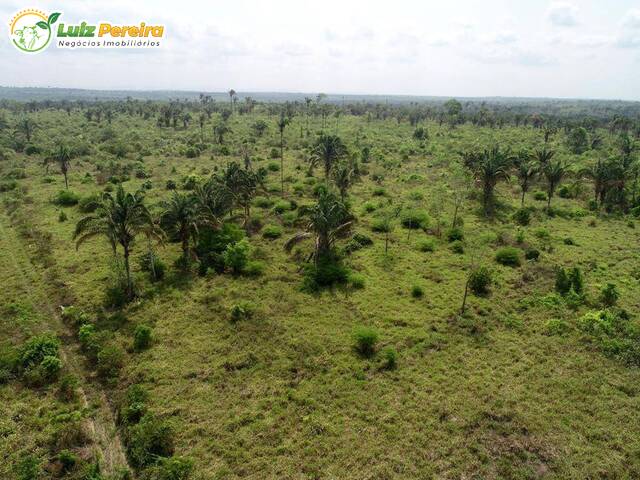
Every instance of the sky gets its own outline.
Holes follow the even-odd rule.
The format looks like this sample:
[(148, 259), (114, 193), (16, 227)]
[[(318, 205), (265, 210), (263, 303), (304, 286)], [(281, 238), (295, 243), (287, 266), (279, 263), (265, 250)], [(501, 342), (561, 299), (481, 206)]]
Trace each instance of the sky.
[[(232, 88), (239, 92), (319, 92), (345, 94), (554, 97), (640, 100), (640, 0), (593, 0), (555, 1), (533, 0), (384, 0), (273, 0), (195, 1), (157, 0), (97, 1), (81, 0), (33, 1), (1, 0), (0, 13), (6, 33), (0, 36), (0, 85), (102, 89), (225, 91)], [(161, 47), (153, 50), (65, 50), (52, 45), (39, 55), (21, 53), (10, 44), (8, 24), (13, 15), (24, 8), (63, 12), (59, 22), (109, 21), (114, 24), (163, 23), (167, 31)]]

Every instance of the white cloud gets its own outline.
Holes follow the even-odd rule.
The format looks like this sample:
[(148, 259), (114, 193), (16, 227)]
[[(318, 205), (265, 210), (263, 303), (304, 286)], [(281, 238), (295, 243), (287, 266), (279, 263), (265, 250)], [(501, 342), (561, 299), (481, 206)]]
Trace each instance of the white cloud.
[(640, 9), (633, 9), (629, 11), (624, 17), (622, 21), (622, 25), (627, 28), (632, 29), (640, 29)]
[(572, 27), (578, 25), (578, 9), (574, 4), (563, 2), (556, 2), (550, 6), (547, 12), (547, 18), (554, 26), (565, 27)]

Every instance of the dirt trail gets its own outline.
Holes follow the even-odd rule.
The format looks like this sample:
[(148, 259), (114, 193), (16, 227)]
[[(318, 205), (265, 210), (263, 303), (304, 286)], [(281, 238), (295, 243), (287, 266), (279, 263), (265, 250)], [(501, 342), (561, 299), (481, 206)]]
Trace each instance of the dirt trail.
[(88, 418), (86, 422), (87, 430), (96, 448), (102, 472), (108, 475), (116, 473), (126, 469), (133, 473), (127, 462), (124, 448), (116, 427), (114, 416), (107, 397), (99, 384), (83, 366), (84, 361), (73, 338), (73, 334), (60, 317), (60, 310), (56, 295), (44, 279), (38, 268), (30, 262), (28, 253), (13, 228), (9, 226), (9, 220), (3, 212), (0, 216), (0, 255), (2, 262), (12, 270), (12, 274), (5, 279), (14, 283), (43, 315), (46, 320), (43, 330), (54, 330), (62, 339), (61, 357), (66, 368), (80, 380), (79, 396), (84, 407), (91, 408), (94, 413), (93, 418)]

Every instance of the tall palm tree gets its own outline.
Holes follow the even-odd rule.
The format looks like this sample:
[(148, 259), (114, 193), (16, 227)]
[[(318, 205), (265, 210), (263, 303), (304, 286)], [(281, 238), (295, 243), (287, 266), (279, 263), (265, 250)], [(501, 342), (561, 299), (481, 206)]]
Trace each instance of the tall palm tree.
[(233, 197), (233, 202), (244, 209), (244, 225), (247, 226), (250, 215), (250, 210), (251, 202), (256, 194), (261, 182), (259, 175), (248, 169), (241, 168), (236, 162), (229, 163), (219, 180), (223, 184), (224, 184)]
[(201, 223), (212, 228), (219, 228), (225, 215), (230, 211), (233, 204), (233, 195), (229, 189), (215, 177), (211, 177), (208, 181), (201, 185), (196, 186), (194, 193)]
[(236, 92), (234, 89), (230, 89), (228, 93), (230, 98), (231, 113), (232, 111), (233, 113), (234, 105), (234, 97), (236, 96)]
[(149, 237), (162, 238), (162, 234), (154, 222), (151, 214), (144, 203), (144, 197), (141, 191), (132, 194), (125, 191), (120, 184), (114, 196), (109, 193), (104, 194), (95, 213), (83, 218), (77, 223), (73, 237), (76, 241), (76, 249), (86, 241), (97, 236), (106, 237), (116, 255), (118, 245), (122, 247), (127, 283), (126, 290), (127, 298), (133, 299), (133, 287), (129, 259), (136, 237), (141, 234)]
[(171, 237), (180, 241), (182, 249), (185, 269), (189, 262), (191, 257), (190, 242), (196, 243), (198, 235), (198, 222), (200, 218), (195, 196), (174, 192), (170, 200), (162, 203), (163, 211), (160, 218), (160, 224), (164, 231)]
[(521, 190), (521, 206), (524, 207), (525, 196), (532, 182), (533, 182), (539, 171), (538, 165), (530, 160), (529, 153), (524, 152), (515, 159), (515, 171)]
[(30, 142), (33, 134), (37, 126), (34, 120), (28, 117), (24, 117), (16, 124), (16, 130), (21, 133), (26, 137), (27, 142)]
[(339, 136), (328, 134), (321, 134), (314, 146), (310, 160), (313, 166), (318, 162), (322, 162), (325, 173), (325, 180), (328, 182), (331, 172), (335, 164), (347, 155), (347, 149)]
[(494, 208), (494, 191), (497, 184), (500, 180), (509, 180), (509, 170), (512, 164), (512, 158), (508, 150), (502, 150), (496, 145), (490, 149), (486, 149), (480, 152), (463, 153), (465, 164), (472, 172), (476, 180), (482, 185), (483, 195), (483, 206), (485, 215), (489, 216), (493, 214)]
[(609, 173), (609, 169), (606, 163), (602, 159), (598, 159), (596, 163), (585, 168), (580, 171), (580, 175), (588, 178), (593, 181), (594, 189), (594, 199), (596, 207), (603, 201), (606, 192)]
[(288, 126), (290, 122), (289, 118), (286, 117), (284, 112), (281, 112), (279, 119), (277, 124), (280, 136), (280, 154), (281, 166), (280, 170), (281, 176), (281, 193), (284, 194), (284, 164), (283, 160), (284, 142), (284, 137), (283, 137), (286, 126)]
[(316, 204), (308, 210), (309, 220), (305, 231), (298, 233), (286, 242), (284, 246), (285, 250), (290, 251), (296, 244), (305, 239), (310, 238), (315, 236), (315, 245), (312, 257), (316, 263), (320, 259), (331, 255), (335, 242), (340, 235), (352, 225), (352, 218), (347, 208), (341, 201), (337, 199), (334, 193), (327, 191), (322, 191), (319, 196)]
[(542, 172), (547, 182), (547, 190), (548, 200), (547, 208), (550, 209), (551, 201), (556, 188), (568, 172), (568, 165), (564, 162), (560, 160), (551, 161), (542, 168)]
[(58, 164), (61, 173), (63, 174), (65, 183), (65, 188), (68, 189), (68, 173), (70, 166), (71, 156), (71, 152), (69, 148), (64, 145), (59, 144), (49, 156), (45, 158), (44, 163), (47, 168), (49, 163), (54, 163)]
[(346, 194), (348, 190), (351, 186), (353, 182), (354, 176), (354, 170), (350, 165), (346, 164), (339, 164), (333, 171), (333, 178), (336, 186), (340, 194), (341, 201), (344, 202)]
[(534, 160), (537, 161), (541, 169), (551, 161), (555, 154), (554, 150), (548, 150), (546, 146), (541, 149), (534, 150), (533, 157)]

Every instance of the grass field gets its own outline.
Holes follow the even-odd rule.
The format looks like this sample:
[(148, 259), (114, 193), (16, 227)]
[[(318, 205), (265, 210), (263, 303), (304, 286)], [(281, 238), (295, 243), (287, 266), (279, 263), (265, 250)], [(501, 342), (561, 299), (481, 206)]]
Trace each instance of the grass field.
[[(327, 119), (326, 130), (338, 134), (357, 157), (365, 145), (372, 153), (346, 197), (355, 218), (350, 234), (336, 243), (340, 252), (355, 232), (371, 237), (373, 244), (342, 256), (351, 276), (359, 281), (310, 293), (303, 290), (302, 260), (313, 250), (313, 241), (302, 242), (289, 255), (283, 244), (306, 224), (299, 212), (315, 202), (314, 188), (324, 177), (321, 165), (309, 176), (306, 158), (322, 123), (319, 117), (295, 116), (284, 132), (284, 195), (281, 186), (277, 117), (258, 107), (252, 114), (231, 114), (223, 146), (214, 142), (211, 130), (218, 113), (201, 130), (195, 121), (186, 128), (157, 127), (156, 119), (120, 113), (110, 123), (87, 120), (80, 111), (44, 110), (30, 114), (38, 126), (31, 141), (45, 153), (65, 137), (81, 152), (70, 163), (68, 188), (82, 198), (115, 186), (109, 177), (119, 177), (128, 192), (145, 187), (145, 203), (155, 211), (171, 195), (165, 184), (172, 179), (180, 189), (190, 175), (200, 182), (235, 161), (242, 163), (241, 142), (250, 137), (252, 168), (266, 167), (266, 201), (252, 206), (251, 259), (264, 265), (260, 276), (186, 272), (173, 265), (181, 256), (180, 244), (168, 242), (154, 250), (167, 266), (164, 280), (152, 283), (138, 261), (148, 248), (142, 236), (133, 244), (132, 261), (138, 297), (120, 309), (104, 307), (105, 292), (112, 279), (113, 254), (106, 240), (89, 241), (76, 250), (72, 237), (77, 222), (86, 215), (77, 206), (61, 207), (52, 201), (66, 186), (55, 165), (45, 172), (43, 154), (6, 151), (0, 165), (0, 176), (16, 185), (0, 195), (5, 206), (0, 221), (0, 273), (4, 279), (0, 335), (5, 345), (17, 346), (40, 331), (54, 331), (62, 340), (64, 370), (74, 371), (90, 403), (60, 401), (56, 384), (33, 389), (14, 378), (0, 386), (0, 478), (17, 478), (21, 458), (30, 453), (46, 470), (57, 453), (49, 438), (57, 432), (56, 415), (73, 412), (96, 422), (99, 433), (91, 441), (68, 447), (83, 458), (102, 458), (103, 476), (117, 475), (124, 457), (107, 444), (127, 438), (126, 428), (114, 420), (128, 387), (137, 383), (149, 392), (147, 409), (173, 429), (174, 457), (192, 460), (191, 479), (317, 479), (484, 478), (488, 479), (571, 478), (636, 478), (640, 476), (640, 380), (637, 366), (607, 352), (579, 323), (587, 312), (602, 309), (599, 292), (609, 282), (620, 292), (617, 307), (634, 316), (640, 308), (638, 233), (632, 215), (588, 210), (593, 185), (576, 173), (563, 180), (576, 194), (552, 198), (553, 215), (546, 214), (546, 201), (533, 199), (545, 186), (541, 178), (524, 198), (532, 217), (529, 226), (516, 225), (512, 216), (520, 206), (520, 189), (515, 181), (497, 183), (495, 216), (485, 218), (474, 182), (460, 183), (461, 151), (497, 144), (515, 151), (541, 147), (542, 131), (531, 126), (492, 128), (467, 123), (454, 127), (427, 119), (428, 141), (418, 142), (411, 123), (345, 114)], [(108, 344), (120, 348), (125, 355), (117, 374), (100, 379), (93, 361), (84, 358), (72, 328), (59, 318), (60, 306), (74, 305), (86, 313)], [(549, 143), (557, 157), (571, 162), (573, 173), (616, 150), (617, 135), (598, 128), (604, 145), (579, 155), (569, 152), (564, 131), (553, 134)], [(580, 301), (555, 292), (556, 268), (580, 268), (586, 284)], [(468, 295), (466, 313), (460, 314), (467, 278), (478, 266), (487, 266), (493, 279), (487, 295)], [(447, 239), (456, 197), (460, 198), (464, 252), (458, 254)], [(361, 355), (355, 350), (354, 332), (370, 326), (379, 336), (372, 355)], [(514, 267), (496, 263), (496, 251), (505, 247), (515, 247), (522, 265)], [(152, 327), (152, 346), (139, 352), (132, 344), (139, 325)], [(403, 212), (424, 212), (429, 218), (420, 229), (402, 227)], [(385, 252), (386, 233), (373, 230), (398, 206)], [(232, 308), (247, 303), (251, 317), (234, 322)], [(283, 198), (296, 203), (290, 211), (277, 213), (272, 206)], [(257, 137), (250, 126), (261, 118), (269, 128)], [(281, 237), (265, 238), (266, 225), (280, 226)], [(524, 260), (524, 252), (536, 248), (540, 254), (538, 261)], [(187, 150), (200, 142), (207, 146), (189, 159)], [(0, 133), (7, 146), (16, 133)], [(66, 475), (84, 478), (78, 468)]]

